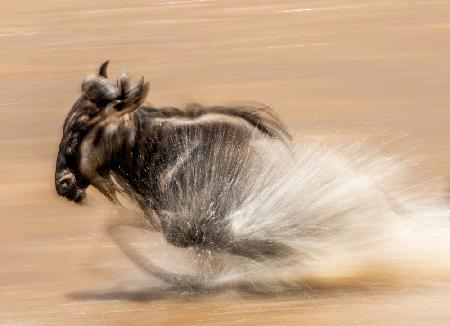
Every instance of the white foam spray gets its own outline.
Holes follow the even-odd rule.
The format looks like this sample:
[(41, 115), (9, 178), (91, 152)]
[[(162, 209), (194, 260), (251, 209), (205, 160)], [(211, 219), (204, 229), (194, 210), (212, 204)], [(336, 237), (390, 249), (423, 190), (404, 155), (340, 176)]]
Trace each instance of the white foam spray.
[[(221, 204), (234, 207), (226, 217), (236, 241), (251, 239), (279, 243), (289, 249), (289, 254), (265, 259), (252, 259), (232, 254), (203, 249), (172, 249), (162, 240), (151, 249), (145, 249), (147, 259), (162, 265), (172, 273), (189, 274), (204, 286), (248, 286), (255, 289), (274, 290), (322, 285), (331, 285), (396, 282), (415, 282), (419, 279), (447, 281), (450, 270), (450, 206), (444, 190), (445, 184), (421, 171), (417, 156), (400, 151), (401, 145), (392, 152), (369, 150), (370, 146), (364, 141), (354, 142), (342, 140), (327, 142), (325, 137), (298, 137), (294, 147), (289, 149), (279, 143), (256, 138), (251, 145), (253, 158), (248, 161), (248, 155), (236, 156), (236, 148), (221, 145), (205, 164), (189, 168), (193, 183), (186, 182), (184, 186), (208, 179), (201, 191), (183, 192), (184, 198), (173, 198), (174, 202), (203, 203), (209, 200), (213, 189), (221, 188)], [(223, 170), (230, 174), (230, 166), (223, 163), (241, 156), (247, 161), (239, 163), (252, 168), (236, 170), (232, 178), (241, 180), (232, 189), (245, 193), (245, 201), (233, 204), (236, 197), (223, 182), (223, 176), (213, 176)], [(183, 209), (176, 212), (182, 223), (195, 223), (197, 216), (191, 216), (190, 205), (182, 205)], [(180, 252), (186, 261), (194, 262), (195, 267), (181, 263)]]

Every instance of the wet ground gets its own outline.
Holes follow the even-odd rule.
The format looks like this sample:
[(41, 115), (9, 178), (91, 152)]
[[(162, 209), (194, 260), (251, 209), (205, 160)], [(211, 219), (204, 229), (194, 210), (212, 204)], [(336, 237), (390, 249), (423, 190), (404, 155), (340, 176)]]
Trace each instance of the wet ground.
[(53, 188), (54, 162), (64, 117), (78, 95), (82, 77), (95, 71), (100, 62), (110, 58), (112, 77), (125, 70), (137, 78), (143, 75), (152, 82), (149, 100), (153, 105), (177, 105), (193, 101), (209, 104), (238, 100), (254, 100), (272, 105), (294, 130), (313, 125), (316, 130), (381, 134), (385, 137), (410, 137), (410, 142), (427, 157), (428, 168), (438, 175), (450, 177), (450, 76), (450, 3), (446, 1), (368, 1), (335, 0), (308, 1), (232, 1), (195, 0), (155, 1), (132, 0), (126, 1), (36, 1), (2, 0), (0, 8), (0, 325), (71, 325), (228, 324), (445, 325), (450, 324), (450, 289), (448, 283), (418, 279), (399, 286), (378, 282), (362, 284), (349, 282), (341, 285), (276, 296), (265, 296), (241, 292), (189, 293), (165, 289), (139, 272), (124, 258), (104, 234), (103, 223), (113, 212), (111, 205), (91, 189), (89, 205), (80, 207), (57, 197)]

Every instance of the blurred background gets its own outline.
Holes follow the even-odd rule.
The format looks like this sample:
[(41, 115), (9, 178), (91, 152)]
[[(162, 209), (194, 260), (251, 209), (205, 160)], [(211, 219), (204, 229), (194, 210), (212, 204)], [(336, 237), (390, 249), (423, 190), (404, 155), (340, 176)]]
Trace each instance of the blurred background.
[(70, 292), (111, 287), (126, 273), (124, 283), (144, 276), (131, 274), (132, 267), (103, 233), (102, 222), (112, 211), (111, 205), (93, 191), (90, 204), (81, 208), (57, 197), (53, 187), (54, 162), (65, 116), (79, 95), (81, 82), (85, 76), (95, 72), (101, 62), (110, 59), (110, 78), (126, 70), (135, 81), (142, 75), (152, 83), (148, 101), (153, 105), (179, 105), (194, 101), (204, 104), (216, 104), (239, 100), (255, 100), (272, 106), (294, 131), (313, 125), (316, 132), (359, 135), (378, 134), (388, 137), (405, 137), (428, 158), (427, 168), (446, 179), (450, 176), (450, 62), (450, 3), (445, 0), (372, 1), (368, 0), (199, 0), (121, 1), (1, 0), (0, 7), (0, 291), (0, 325), (91, 325), (206, 324), (320, 324), (447, 325), (450, 321), (448, 306), (450, 290), (441, 284), (431, 284), (427, 287), (362, 291), (347, 290), (289, 296), (243, 298), (232, 294), (183, 296), (148, 291), (126, 298), (112, 295), (102, 298), (118, 300), (77, 300), (70, 296)]

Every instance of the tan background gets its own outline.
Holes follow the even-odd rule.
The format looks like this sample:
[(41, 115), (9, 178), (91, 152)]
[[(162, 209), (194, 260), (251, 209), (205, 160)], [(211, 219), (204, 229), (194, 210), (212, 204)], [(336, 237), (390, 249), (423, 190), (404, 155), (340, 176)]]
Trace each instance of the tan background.
[[(191, 101), (212, 104), (236, 100), (256, 100), (273, 106), (295, 130), (305, 125), (343, 133), (356, 129), (360, 133), (407, 134), (429, 159), (429, 166), (437, 174), (450, 176), (450, 74), (450, 3), (445, 0), (416, 1), (326, 0), (315, 1), (187, 0), (149, 1), (141, 0), (49, 1), (1, 0), (0, 8), (0, 325), (76, 325), (225, 324), (299, 324), (446, 325), (450, 324), (449, 291), (443, 284), (397, 289), (355, 290), (339, 289), (267, 298), (228, 293), (189, 296), (139, 287), (127, 294), (114, 292), (111, 288), (120, 280), (125, 283), (143, 277), (122, 257), (103, 234), (101, 221), (110, 213), (110, 205), (91, 191), (90, 206), (79, 207), (57, 197), (53, 189), (54, 160), (64, 117), (78, 95), (82, 77), (95, 71), (100, 62), (110, 58), (112, 77), (125, 68), (137, 79), (143, 74), (152, 84), (149, 100), (153, 105), (178, 105)], [(72, 297), (69, 293), (105, 289), (109, 294), (90, 301)]]

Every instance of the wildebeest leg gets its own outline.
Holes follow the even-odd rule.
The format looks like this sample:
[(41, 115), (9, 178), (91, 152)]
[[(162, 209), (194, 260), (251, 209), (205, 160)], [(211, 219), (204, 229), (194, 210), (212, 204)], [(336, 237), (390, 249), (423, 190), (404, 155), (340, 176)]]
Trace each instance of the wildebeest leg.
[(131, 222), (127, 223), (113, 224), (108, 227), (107, 231), (111, 238), (121, 250), (133, 263), (144, 271), (149, 273), (161, 280), (175, 286), (193, 289), (197, 289), (201, 287), (201, 284), (198, 278), (194, 276), (169, 272), (154, 264), (146, 257), (140, 254), (137, 250), (132, 247), (127, 240), (120, 237), (120, 229), (125, 227), (138, 229), (139, 230), (148, 230), (146, 223), (139, 222), (135, 223)]

